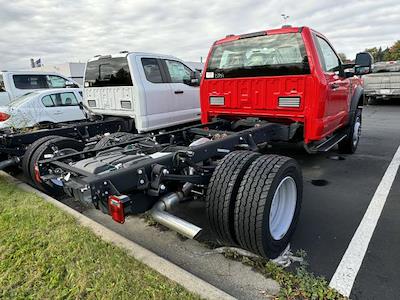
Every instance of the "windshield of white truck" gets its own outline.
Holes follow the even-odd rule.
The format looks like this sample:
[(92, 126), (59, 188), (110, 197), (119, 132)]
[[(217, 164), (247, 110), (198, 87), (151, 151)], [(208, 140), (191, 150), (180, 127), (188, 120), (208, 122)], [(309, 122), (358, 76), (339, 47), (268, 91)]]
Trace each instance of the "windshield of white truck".
[(290, 33), (286, 34), (265, 35), (248, 38), (244, 38), (229, 42), (223, 43), (214, 47), (208, 65), (206, 72), (206, 79), (231, 78), (243, 77), (274, 76), (308, 74), (310, 73), (308, 61), (303, 40), (300, 33)]
[(86, 67), (85, 80), (85, 87), (96, 87), (119, 86), (132, 86), (132, 82), (129, 68), (127, 58), (125, 57), (120, 57), (118, 58), (104, 58), (88, 62)]

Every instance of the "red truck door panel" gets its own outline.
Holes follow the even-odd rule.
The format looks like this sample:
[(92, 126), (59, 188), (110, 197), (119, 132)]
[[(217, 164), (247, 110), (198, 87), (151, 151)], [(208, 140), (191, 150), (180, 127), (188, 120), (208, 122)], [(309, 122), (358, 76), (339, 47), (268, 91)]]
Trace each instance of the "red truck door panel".
[(326, 102), (324, 116), (324, 129), (325, 133), (331, 132), (340, 126), (347, 115), (349, 96), (350, 80), (339, 75), (340, 60), (330, 44), (323, 38), (317, 35), (316, 36), (316, 41), (318, 48), (318, 52), (322, 68), (323, 69), (326, 81)]

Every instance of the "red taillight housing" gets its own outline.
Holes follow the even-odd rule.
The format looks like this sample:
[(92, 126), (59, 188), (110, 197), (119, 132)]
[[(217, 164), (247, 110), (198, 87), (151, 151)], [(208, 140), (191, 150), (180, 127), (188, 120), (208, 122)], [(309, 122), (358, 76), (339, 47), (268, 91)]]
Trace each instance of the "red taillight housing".
[(115, 196), (113, 195), (108, 198), (108, 203), (109, 213), (112, 217), (113, 220), (119, 223), (124, 223), (125, 221), (125, 216), (124, 207), (126, 203), (130, 201), (129, 197), (125, 195)]
[(34, 176), (35, 180), (37, 183), (41, 183), (42, 181), (40, 175), (39, 167), (36, 163), (34, 166)]
[(8, 120), (10, 117), (10, 115), (6, 113), (2, 112), (0, 112), (0, 122), (2, 122)]

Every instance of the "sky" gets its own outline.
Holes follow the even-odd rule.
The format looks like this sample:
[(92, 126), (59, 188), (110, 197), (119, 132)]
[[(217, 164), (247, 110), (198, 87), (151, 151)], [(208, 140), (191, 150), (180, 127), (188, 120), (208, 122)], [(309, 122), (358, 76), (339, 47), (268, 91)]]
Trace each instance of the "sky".
[(353, 0), (319, 1), (279, 0), (275, 1), (247, 0), (240, 1), (226, 0), (203, 1), (177, 0), (140, 0), (86, 1), (80, 0), (68, 1), (46, 0), (0, 0), (0, 70), (8, 70), (25, 69), (30, 67), (30, 58), (41, 59), (46, 64), (53, 64), (78, 61), (85, 62), (95, 55), (103, 55), (116, 53), (122, 50), (152, 52), (174, 55), (184, 60), (199, 61), (202, 56), (204, 60), (213, 42), (229, 34), (239, 34), (281, 27), (284, 23), (281, 14), (290, 16), (286, 23), (296, 26), (309, 26), (322, 33), (329, 39), (338, 52), (344, 52), (348, 58), (354, 58), (356, 53), (368, 47), (378, 46), (387, 47), (400, 39), (400, 0)]

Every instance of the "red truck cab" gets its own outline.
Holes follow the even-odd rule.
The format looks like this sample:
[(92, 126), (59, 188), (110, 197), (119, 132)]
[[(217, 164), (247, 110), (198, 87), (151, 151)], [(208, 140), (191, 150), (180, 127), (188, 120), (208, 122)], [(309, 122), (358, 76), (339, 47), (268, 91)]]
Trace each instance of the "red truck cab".
[[(361, 80), (354, 72), (344, 72), (349, 67), (367, 67), (371, 65), (365, 52), (356, 58), (363, 62), (358, 65), (344, 65), (340, 58), (326, 37), (307, 27), (286, 27), (240, 35), (230, 35), (214, 43), (209, 53), (201, 84), (201, 100), (202, 122), (207, 122), (216, 117), (233, 119), (251, 116), (273, 122), (300, 123), (303, 131), (302, 136), (306, 146), (325, 140), (350, 124), (363, 103), (363, 92)], [(358, 136), (361, 126), (361, 115), (359, 115), (360, 123), (357, 129)]]

